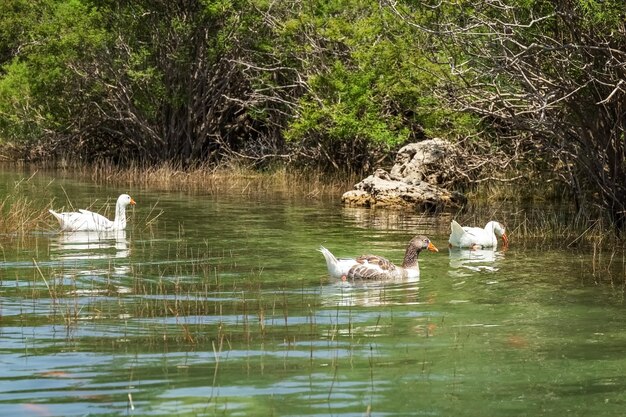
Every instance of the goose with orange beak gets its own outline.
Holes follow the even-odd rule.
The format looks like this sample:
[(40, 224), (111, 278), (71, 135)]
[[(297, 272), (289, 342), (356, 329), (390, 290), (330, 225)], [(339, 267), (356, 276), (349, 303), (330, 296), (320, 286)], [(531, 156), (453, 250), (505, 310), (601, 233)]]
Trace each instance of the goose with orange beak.
[(114, 220), (110, 220), (100, 214), (87, 210), (80, 210), (77, 212), (65, 212), (59, 213), (51, 209), (49, 211), (58, 221), (62, 231), (116, 231), (125, 230), (126, 226), (126, 207), (129, 205), (136, 205), (135, 201), (127, 194), (123, 194), (118, 197), (116, 204), (115, 216)]
[(378, 255), (363, 255), (357, 258), (343, 259), (338, 259), (327, 249), (322, 246), (319, 250), (324, 256), (326, 261), (328, 272), (333, 278), (345, 280), (389, 280), (406, 278), (407, 279), (416, 279), (420, 274), (418, 259), (419, 253), (423, 250), (438, 252), (438, 250), (432, 242), (425, 236), (415, 236), (409, 243), (406, 249), (404, 259), (401, 266), (397, 266), (387, 259)]
[(484, 228), (476, 227), (461, 226), (458, 222), (452, 219), (451, 226), (451, 233), (449, 239), (449, 243), (451, 247), (478, 249), (487, 248), (497, 248), (498, 241), (497, 237), (501, 237), (503, 241), (503, 248), (507, 248), (509, 241), (503, 225), (496, 221), (490, 221)]

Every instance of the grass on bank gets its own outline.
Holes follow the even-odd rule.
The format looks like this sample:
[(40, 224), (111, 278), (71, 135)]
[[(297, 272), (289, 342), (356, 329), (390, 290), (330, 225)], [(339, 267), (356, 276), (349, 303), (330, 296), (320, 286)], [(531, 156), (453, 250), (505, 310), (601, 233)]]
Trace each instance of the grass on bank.
[(138, 188), (148, 188), (166, 190), (200, 191), (209, 194), (229, 193), (252, 194), (271, 192), (290, 196), (308, 198), (341, 196), (345, 191), (353, 188), (354, 184), (361, 180), (355, 175), (330, 175), (315, 171), (298, 171), (281, 168), (261, 172), (248, 168), (235, 165), (229, 165), (216, 167), (202, 166), (186, 168), (166, 163), (161, 165), (148, 167), (137, 165), (121, 168), (108, 164), (98, 164), (92, 167), (79, 167), (76, 171), (84, 178), (90, 178), (93, 182), (118, 183)]
[[(351, 188), (358, 180), (356, 176), (328, 176), (319, 172), (291, 171), (283, 168), (266, 172), (260, 172), (236, 166), (227, 166), (215, 168), (202, 166), (186, 169), (171, 164), (149, 167), (137, 165), (122, 169), (111, 164), (95, 164), (54, 170), (61, 175), (81, 180), (89, 179), (95, 183), (120, 184), (127, 188), (148, 188), (167, 191), (178, 190), (208, 194), (233, 193), (248, 195), (274, 194), (291, 197), (308, 199), (341, 197), (342, 193)], [(0, 234), (5, 236), (20, 235), (37, 230), (45, 230), (56, 225), (47, 210), (58, 204), (52, 196), (45, 197), (48, 193), (27, 188), (37, 187), (31, 181), (37, 174), (36, 169), (32, 175), (6, 188), (6, 194), (0, 197)], [(38, 195), (43, 197), (37, 201), (26, 195)], [(50, 170), (44, 169), (47, 175)]]
[[(354, 175), (330, 175), (312, 171), (296, 171), (283, 168), (262, 172), (235, 165), (216, 167), (201, 166), (187, 169), (171, 164), (147, 167), (135, 165), (122, 169), (111, 164), (102, 163), (91, 166), (80, 166), (58, 169), (54, 172), (71, 178), (88, 179), (96, 183), (117, 184), (126, 188), (148, 188), (158, 190), (179, 190), (209, 194), (232, 193), (248, 195), (262, 195), (271, 194), (303, 199), (324, 198), (338, 201), (344, 192), (351, 189), (361, 178)], [(454, 217), (464, 225), (481, 225), (492, 219), (503, 222), (513, 239), (526, 240), (540, 240), (544, 243), (554, 241), (560, 246), (574, 247), (591, 242), (606, 246), (623, 246), (623, 242), (614, 232), (614, 227), (590, 213), (575, 213), (566, 202), (562, 192), (553, 187), (533, 190), (527, 187), (521, 192), (519, 187), (509, 184), (495, 184), (485, 183), (478, 188), (468, 193), (470, 204)], [(48, 229), (54, 225), (47, 210), (57, 203), (52, 196), (33, 201), (27, 195), (46, 196), (45, 192), (26, 188), (41, 187), (30, 182), (37, 174), (36, 170), (30, 177), (16, 183), (0, 200), (0, 234), (7, 235), (25, 233), (40, 229)]]
[(468, 218), (467, 224), (479, 225), (485, 220), (498, 220), (504, 223), (509, 233), (519, 238), (548, 242), (553, 240), (569, 247), (591, 241), (623, 246), (626, 235), (607, 219), (598, 207), (593, 206), (576, 209), (574, 205), (571, 190), (562, 183), (551, 181), (535, 180), (517, 183), (497, 182), (483, 183), (467, 193), (468, 203), (461, 217)]

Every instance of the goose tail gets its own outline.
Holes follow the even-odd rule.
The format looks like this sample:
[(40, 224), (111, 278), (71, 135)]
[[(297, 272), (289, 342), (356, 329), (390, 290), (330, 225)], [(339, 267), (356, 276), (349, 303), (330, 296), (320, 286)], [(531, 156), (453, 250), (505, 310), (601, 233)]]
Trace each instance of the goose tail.
[(329, 250), (322, 246), (318, 249), (323, 255), (325, 259), (329, 272), (331, 272), (335, 267), (337, 263), (337, 259)]
[(449, 243), (454, 246), (459, 246), (461, 238), (462, 238), (465, 233), (465, 231), (459, 223), (454, 220), (452, 220), (451, 225), (451, 234), (449, 239)]
[(51, 209), (48, 209), (49, 213), (53, 215), (57, 220), (62, 227), (63, 225), (63, 218), (60, 214), (55, 211)]
[(329, 250), (322, 246), (320, 246), (319, 251), (323, 254), (325, 259), (328, 272), (331, 277), (336, 278), (344, 278), (352, 266), (357, 262), (350, 259), (346, 259), (338, 260)]

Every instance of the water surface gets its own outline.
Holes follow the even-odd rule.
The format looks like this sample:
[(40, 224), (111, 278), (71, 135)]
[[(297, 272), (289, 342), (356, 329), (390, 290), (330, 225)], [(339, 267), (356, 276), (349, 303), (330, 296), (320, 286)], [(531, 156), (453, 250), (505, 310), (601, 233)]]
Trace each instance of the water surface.
[[(328, 416), (453, 416), (623, 415), (626, 387), (626, 334), (623, 287), (599, 282), (591, 267), (592, 252), (587, 248), (550, 248), (514, 239), (508, 251), (449, 251), (446, 242), (450, 216), (340, 208), (336, 201), (289, 198), (271, 193), (264, 195), (208, 195), (138, 189), (122, 190), (38, 172), (24, 192), (35, 198), (55, 199), (58, 208), (87, 207), (111, 214), (117, 194), (129, 191), (138, 204), (130, 213), (127, 232), (58, 234), (53, 223), (22, 238), (3, 236), (0, 276), (0, 415), (41, 416), (129, 415), (136, 416)], [(340, 256), (379, 253), (399, 262), (409, 239), (416, 233), (429, 235), (441, 252), (421, 254), (421, 280), (412, 282), (355, 283), (330, 280), (318, 247), (322, 244)], [(5, 193), (22, 174), (5, 175)]]

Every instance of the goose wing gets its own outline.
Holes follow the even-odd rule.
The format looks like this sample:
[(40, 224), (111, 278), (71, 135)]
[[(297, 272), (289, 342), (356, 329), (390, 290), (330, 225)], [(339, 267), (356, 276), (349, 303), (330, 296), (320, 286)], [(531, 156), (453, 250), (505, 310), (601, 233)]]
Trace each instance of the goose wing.
[(83, 222), (83, 219), (81, 213), (75, 212), (66, 212), (58, 213), (53, 210), (48, 210), (57, 220), (60, 226), (61, 230), (77, 230), (76, 228), (80, 226)]
[(396, 272), (397, 268), (391, 261), (383, 257), (375, 255), (363, 255), (356, 259), (356, 264), (349, 269), (347, 277), (351, 279), (384, 279), (389, 277)]
[(97, 213), (87, 210), (79, 209), (80, 214), (82, 217), (85, 224), (89, 226), (89, 230), (102, 230), (109, 229), (113, 226), (113, 222), (105, 217)]
[(451, 232), (449, 240), (450, 245), (454, 247), (472, 247), (476, 245), (485, 245), (485, 241), (489, 239), (484, 229), (477, 227), (462, 226), (454, 220), (451, 221)]

